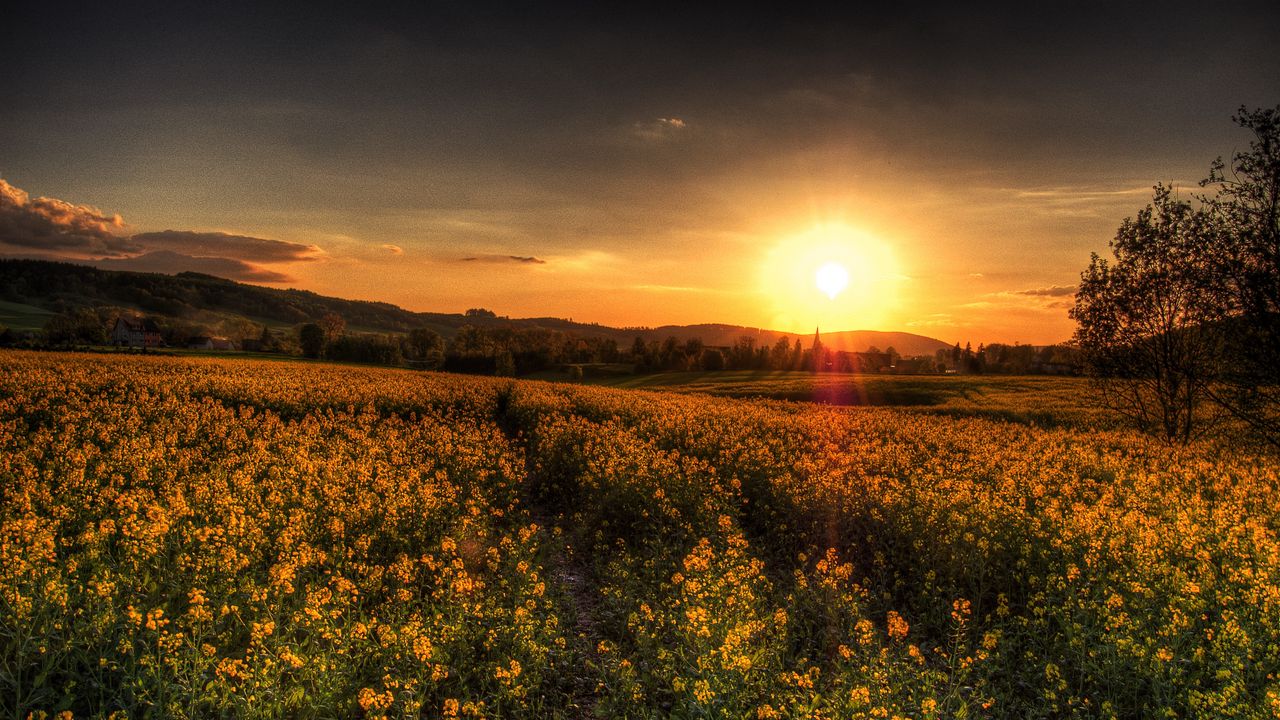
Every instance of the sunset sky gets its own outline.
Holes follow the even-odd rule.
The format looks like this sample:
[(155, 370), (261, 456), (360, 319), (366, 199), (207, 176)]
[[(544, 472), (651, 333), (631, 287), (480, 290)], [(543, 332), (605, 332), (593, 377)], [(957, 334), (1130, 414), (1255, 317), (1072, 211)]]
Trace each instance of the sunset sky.
[[(452, 313), (479, 305), (513, 317), (550, 316), (625, 326), (724, 322), (796, 332), (822, 328), (904, 330), (953, 341), (1055, 342), (1072, 334), (1066, 312), (1079, 272), (1162, 180), (1191, 193), (1213, 159), (1246, 146), (1249, 138), (1229, 121), (1237, 107), (1280, 104), (1280, 14), (1273, 3), (1020, 3), (1006, 7), (953, 2), (929, 11), (914, 3), (876, 3), (876, 8), (741, 15), (638, 3), (623, 15), (601, 3), (573, 7), (429, 2), (414, 8), (361, 3), (304, 12), (208, 2), (185, 8), (165, 5), (83, 9), (38, 2), (7, 10), (0, 28), (0, 256), (69, 258), (121, 269), (198, 270), (246, 281)], [(815, 270), (830, 260), (848, 268), (848, 288), (832, 300), (813, 284)]]

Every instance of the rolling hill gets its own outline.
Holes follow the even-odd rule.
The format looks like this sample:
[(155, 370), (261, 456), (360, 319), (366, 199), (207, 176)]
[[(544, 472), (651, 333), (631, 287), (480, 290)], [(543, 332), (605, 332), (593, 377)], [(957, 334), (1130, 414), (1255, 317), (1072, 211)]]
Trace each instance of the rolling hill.
[[(623, 346), (640, 337), (647, 341), (699, 338), (708, 346), (730, 346), (743, 337), (752, 337), (758, 346), (774, 344), (780, 337), (800, 338), (807, 348), (812, 336), (724, 324), (669, 325), (651, 328), (618, 328), (557, 318), (514, 318), (456, 313), (413, 312), (389, 303), (343, 299), (295, 289), (276, 289), (240, 283), (204, 274), (187, 272), (174, 275), (107, 270), (76, 264), (32, 260), (0, 259), (0, 308), (11, 327), (30, 330), (40, 326), (50, 314), (82, 307), (111, 307), (197, 323), (209, 323), (238, 318), (279, 328), (317, 320), (330, 312), (341, 316), (353, 331), (400, 333), (425, 326), (448, 338), (464, 326), (543, 328), (581, 335), (611, 338)], [(861, 351), (873, 346), (883, 349), (892, 347), (904, 356), (930, 355), (951, 345), (936, 339), (910, 333), (854, 330), (822, 333), (822, 343), (836, 350)]]

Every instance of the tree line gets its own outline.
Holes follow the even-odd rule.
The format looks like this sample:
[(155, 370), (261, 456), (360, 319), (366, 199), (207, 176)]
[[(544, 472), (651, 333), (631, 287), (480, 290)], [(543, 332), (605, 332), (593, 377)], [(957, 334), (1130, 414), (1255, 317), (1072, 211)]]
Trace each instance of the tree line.
[[(646, 373), (689, 371), (752, 370), (858, 373), (942, 374), (1076, 374), (1080, 369), (1078, 355), (1072, 347), (992, 344), (941, 349), (931, 356), (904, 357), (892, 347), (853, 352), (828, 348), (815, 336), (807, 348), (800, 338), (782, 337), (772, 344), (758, 344), (754, 337), (744, 336), (728, 347), (707, 346), (700, 338), (648, 340), (638, 337), (626, 348), (610, 338), (536, 327), (464, 325), (450, 340), (423, 326), (402, 333), (348, 332), (346, 318), (330, 311), (317, 320), (285, 328), (273, 328), (241, 318), (226, 318), (211, 324), (176, 318), (154, 317), (166, 347), (186, 347), (194, 337), (230, 338), (235, 349), (322, 359), (468, 373), (512, 376), (567, 368), (571, 375), (581, 375), (581, 366), (630, 365), (629, 372)], [(0, 328), (0, 346), (51, 347), (97, 346), (110, 344), (110, 329), (122, 311), (111, 307), (82, 307), (52, 315), (42, 332), (23, 335)], [(487, 317), (484, 310), (472, 310), (470, 316)]]

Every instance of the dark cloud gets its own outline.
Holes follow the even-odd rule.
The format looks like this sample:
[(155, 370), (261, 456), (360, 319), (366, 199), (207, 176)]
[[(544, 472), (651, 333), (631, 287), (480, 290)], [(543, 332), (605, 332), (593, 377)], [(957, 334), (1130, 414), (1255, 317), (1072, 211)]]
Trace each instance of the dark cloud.
[(313, 245), (224, 233), (171, 230), (128, 235), (128, 226), (119, 215), (108, 215), (97, 209), (47, 197), (31, 199), (27, 192), (0, 179), (0, 251), (11, 256), (36, 257), (41, 259), (85, 262), (102, 268), (171, 274), (186, 271), (199, 272), (235, 280), (266, 283), (292, 282), (293, 277), (259, 264), (313, 260), (323, 252)]
[(1019, 291), (1015, 291), (1017, 294), (1038, 297), (1064, 297), (1074, 295), (1077, 291), (1077, 286), (1050, 286), (1050, 287), (1031, 289)]
[(497, 263), (507, 263), (511, 262), (523, 264), (547, 264), (545, 260), (533, 256), (499, 255), (483, 255), (466, 257), (461, 259), (462, 262)]
[(0, 179), (0, 245), (64, 254), (73, 257), (122, 257), (141, 251), (141, 246), (125, 235), (126, 225), (119, 215), (108, 215), (93, 207), (78, 205), (47, 197), (30, 198), (28, 193)]
[(241, 260), (227, 257), (193, 256), (166, 250), (159, 250), (124, 259), (107, 259), (92, 261), (88, 263), (104, 269), (173, 274), (188, 271), (197, 272), (233, 280), (262, 283), (282, 283), (294, 281), (291, 276)]
[(165, 231), (134, 234), (131, 239), (145, 250), (165, 250), (200, 257), (229, 256), (252, 262), (290, 262), (311, 260), (321, 253), (317, 246), (290, 242), (217, 232), (204, 232), (165, 230)]
[[(725, 238), (705, 255), (713, 266), (810, 217), (847, 216), (891, 238), (956, 235), (954, 244), (903, 249), (904, 271), (943, 276), (924, 310), (953, 306), (995, 289), (1035, 307), (1068, 296), (1013, 294), (1060, 277), (1108, 239), (1133, 196), (1012, 196), (1004, 188), (1122, 189), (1202, 176), (1209, 160), (1247, 142), (1228, 119), (1237, 105), (1273, 104), (1280, 78), (1275, 1), (1138, 3), (786, 3), (765, 9), (598, 3), (323, 3), (302, 13), (277, 3), (11, 4), (1, 25), (0, 140), (6, 171), (40, 188), (75, 183), (88, 199), (125, 196), (170, 218), (190, 207), (208, 228), (293, 225), (371, 244), (360, 259), (436, 258), (456, 270), (490, 269), (493, 284), (512, 273), (532, 278), (540, 267), (502, 256), (461, 263), (464, 255), (511, 246), (562, 259), (594, 252), (635, 263), (627, 282), (683, 285), (650, 269), (669, 257), (692, 257), (685, 237)], [(418, 298), (412, 272), (386, 279), (387, 290)], [(743, 304), (718, 310), (751, 323), (768, 321)], [(561, 291), (550, 286), (510, 288), (543, 299)], [(404, 258), (377, 246), (415, 238)], [(627, 322), (664, 322), (648, 304)], [(978, 267), (987, 277), (964, 288), (964, 275)]]
[[(1123, 177), (1170, 177), (1169, 158), (1209, 158), (1230, 152), (1228, 116), (1236, 105), (1269, 99), (1278, 76), (1273, 45), (1276, 13), (1265, 3), (1175, 4), (1160, 13), (1129, 3), (1041, 4), (805, 4), (728, 12), (684, 6), (470, 3), (333, 4), (301, 14), (264, 3), (232, 11), (217, 5), (100, 6), (57, 12), (30, 2), (6, 17), (16, 71), (0, 79), (0, 141), (10, 168), (39, 169), (190, 197), (229, 187), (217, 202), (230, 213), (256, 210), (269, 195), (273, 209), (347, 214), (424, 209), (520, 210), (527, 223), (558, 224), (556, 237), (573, 237), (563, 226), (566, 204), (606, 213), (615, 228), (619, 212), (634, 213), (635, 238), (651, 236), (656, 222), (687, 226), (720, 210), (701, 200), (712, 176), (773, 178), (775, 159), (821, 183), (835, 170), (854, 167), (880, 184), (899, 177), (908, 188), (947, 172), (992, 183), (1094, 181), (1097, 168), (1117, 168)], [(82, 110), (90, 93), (98, 103), (91, 114)], [(1202, 48), (1223, 46), (1233, 53), (1205, 54)], [(158, 159), (120, 164), (119, 156)]]

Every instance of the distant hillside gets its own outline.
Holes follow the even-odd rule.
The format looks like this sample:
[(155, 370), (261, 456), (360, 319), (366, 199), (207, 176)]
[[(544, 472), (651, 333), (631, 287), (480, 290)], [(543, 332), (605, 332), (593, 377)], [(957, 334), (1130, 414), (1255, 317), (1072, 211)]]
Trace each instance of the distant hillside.
[[(708, 346), (731, 346), (742, 336), (754, 337), (758, 346), (775, 343), (779, 337), (800, 338), (807, 348), (813, 337), (723, 324), (707, 324), (645, 328), (616, 328), (555, 318), (516, 319), (448, 313), (413, 312), (388, 303), (341, 299), (295, 289), (283, 290), (245, 284), (193, 272), (170, 275), (100, 269), (76, 264), (28, 260), (0, 259), (0, 301), (28, 308), (27, 317), (40, 320), (46, 314), (84, 307), (114, 307), (194, 322), (214, 322), (221, 319), (240, 318), (277, 327), (315, 321), (329, 313), (339, 314), (354, 331), (401, 333), (424, 326), (450, 338), (464, 325), (544, 328), (588, 336), (611, 338), (624, 346), (638, 337), (656, 342), (672, 336), (682, 340), (698, 337)], [(847, 331), (822, 333), (822, 342), (833, 349), (862, 351), (874, 345), (882, 350), (892, 347), (906, 356), (928, 354), (951, 345), (935, 339), (903, 332)]]

